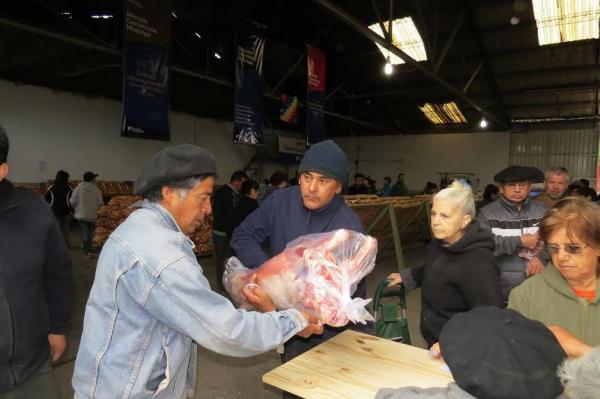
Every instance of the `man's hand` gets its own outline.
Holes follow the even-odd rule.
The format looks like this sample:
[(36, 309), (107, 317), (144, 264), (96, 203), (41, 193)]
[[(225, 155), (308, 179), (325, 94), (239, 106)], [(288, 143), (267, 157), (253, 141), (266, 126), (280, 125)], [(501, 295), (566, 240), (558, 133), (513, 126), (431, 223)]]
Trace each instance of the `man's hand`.
[(301, 311), (302, 316), (309, 322), (309, 325), (297, 334), (299, 336), (304, 338), (308, 338), (314, 334), (321, 335), (323, 332), (323, 325), (313, 316)]
[(544, 266), (542, 262), (536, 257), (534, 257), (528, 262), (526, 270), (526, 274), (528, 277), (543, 272), (544, 268)]
[(554, 334), (557, 340), (565, 352), (569, 357), (578, 357), (584, 355), (593, 349), (592, 347), (586, 344), (578, 339), (565, 329), (559, 326), (555, 325), (548, 326), (550, 331)]
[(521, 242), (523, 247), (530, 249), (535, 249), (537, 246), (539, 239), (539, 235), (537, 234), (525, 234), (521, 236)]
[(264, 312), (276, 311), (276, 307), (271, 298), (266, 292), (256, 285), (252, 285), (256, 278), (253, 278), (251, 284), (245, 286), (242, 290), (244, 297), (254, 306)]
[(62, 355), (66, 349), (67, 345), (67, 340), (65, 335), (55, 334), (48, 334), (48, 340), (50, 348), (52, 362), (57, 361)]
[(402, 279), (400, 274), (398, 273), (391, 273), (387, 278), (390, 282), (389, 281), (388, 287), (394, 286), (398, 285), (402, 283)]

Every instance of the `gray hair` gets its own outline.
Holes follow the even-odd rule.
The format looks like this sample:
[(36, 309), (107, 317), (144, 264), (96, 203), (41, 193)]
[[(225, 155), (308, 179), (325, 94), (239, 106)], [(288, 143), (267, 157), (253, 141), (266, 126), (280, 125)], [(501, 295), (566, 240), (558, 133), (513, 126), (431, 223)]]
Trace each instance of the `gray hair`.
[(557, 175), (561, 176), (562, 175), (566, 176), (567, 182), (570, 182), (570, 178), (569, 173), (567, 169), (563, 167), (549, 167), (545, 172), (545, 180), (548, 180), (550, 174), (551, 175)]
[(600, 391), (600, 347), (598, 347), (579, 358), (566, 360), (558, 370), (558, 374), (565, 388), (565, 393), (572, 399), (592, 399), (597, 398)]
[(455, 179), (450, 186), (438, 192), (432, 199), (435, 199), (453, 202), (457, 204), (462, 215), (470, 215), (473, 220), (475, 217), (476, 211), (473, 192), (470, 186)]
[(191, 190), (198, 186), (199, 184), (207, 178), (215, 175), (211, 174), (205, 175), (194, 176), (177, 179), (170, 180), (147, 191), (143, 196), (150, 202), (159, 202), (163, 200), (162, 191), (162, 187), (169, 187), (174, 189), (178, 191), (181, 198), (185, 198), (189, 192)]

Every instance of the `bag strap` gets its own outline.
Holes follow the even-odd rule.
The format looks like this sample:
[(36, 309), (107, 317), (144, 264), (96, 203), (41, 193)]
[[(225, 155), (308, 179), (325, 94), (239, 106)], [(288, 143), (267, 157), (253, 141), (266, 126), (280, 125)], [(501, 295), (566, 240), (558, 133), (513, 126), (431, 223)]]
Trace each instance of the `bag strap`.
[(388, 297), (398, 297), (400, 305), (405, 311), (407, 307), (405, 293), (405, 288), (403, 284), (397, 285), (399, 286), (388, 287), (389, 281), (386, 277), (385, 279), (381, 280), (378, 285), (373, 297), (373, 307), (375, 312), (380, 304), (381, 298)]

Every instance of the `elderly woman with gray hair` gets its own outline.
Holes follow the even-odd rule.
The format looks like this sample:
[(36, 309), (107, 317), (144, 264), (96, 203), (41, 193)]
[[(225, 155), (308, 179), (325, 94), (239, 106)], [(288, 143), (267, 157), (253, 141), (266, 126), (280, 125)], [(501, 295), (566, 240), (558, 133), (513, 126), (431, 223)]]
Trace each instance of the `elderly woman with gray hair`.
[(423, 266), (403, 270), (389, 275), (390, 286), (403, 283), (407, 290), (422, 287), (421, 332), (429, 347), (438, 342), (443, 325), (454, 315), (481, 306), (492, 306), (503, 307), (503, 302), (498, 269), (493, 256), (494, 240), (490, 232), (475, 221), (475, 205), (471, 186), (454, 181), (451, 186), (437, 193), (433, 198), (431, 213), (431, 229), (434, 239), (428, 247)]

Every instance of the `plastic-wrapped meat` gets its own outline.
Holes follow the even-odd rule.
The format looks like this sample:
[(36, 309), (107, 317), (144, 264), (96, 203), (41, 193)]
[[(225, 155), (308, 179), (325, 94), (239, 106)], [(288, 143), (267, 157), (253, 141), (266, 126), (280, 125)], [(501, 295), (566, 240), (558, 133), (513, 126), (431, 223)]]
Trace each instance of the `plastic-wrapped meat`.
[(235, 302), (242, 307), (248, 309), (252, 306), (244, 299), (241, 289), (250, 283), (255, 275), (255, 283), (270, 295), (278, 309), (295, 308), (316, 316), (322, 323), (334, 326), (343, 326), (350, 321), (363, 323), (373, 318), (364, 307), (371, 299), (351, 298), (360, 280), (374, 269), (377, 250), (377, 242), (375, 238), (352, 231), (341, 229), (332, 232), (306, 235), (290, 242), (282, 252), (269, 260), (256, 269), (245, 268), (237, 258), (233, 257), (228, 260), (223, 279), (225, 287)]

